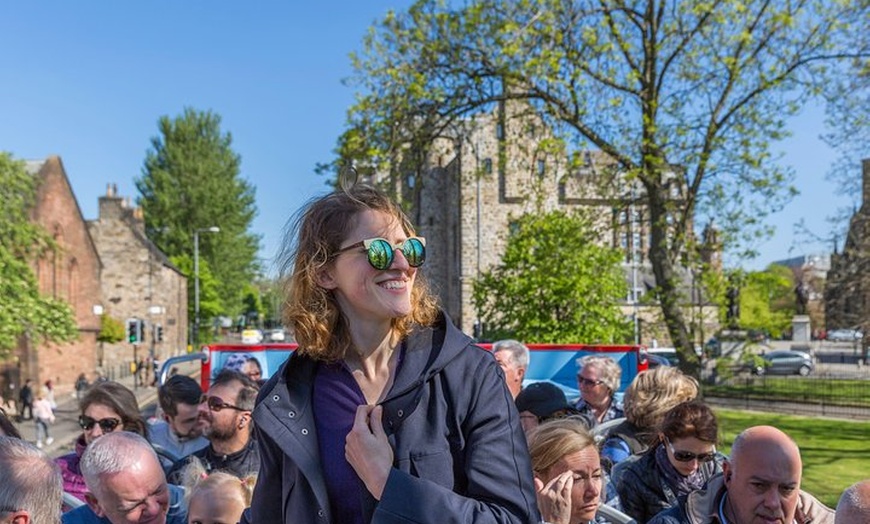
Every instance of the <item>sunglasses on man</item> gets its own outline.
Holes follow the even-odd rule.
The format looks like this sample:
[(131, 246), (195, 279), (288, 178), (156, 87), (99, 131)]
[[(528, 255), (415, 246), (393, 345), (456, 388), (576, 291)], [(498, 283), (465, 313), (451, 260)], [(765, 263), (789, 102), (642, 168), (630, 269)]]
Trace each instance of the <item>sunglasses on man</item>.
[(423, 265), (426, 257), (425, 238), (421, 237), (411, 237), (394, 245), (386, 239), (378, 237), (363, 240), (338, 250), (337, 255), (353, 249), (363, 249), (367, 256), (367, 260), (372, 267), (378, 270), (387, 270), (393, 263), (395, 250), (400, 250), (410, 266), (415, 268)]
[(239, 407), (228, 403), (219, 397), (207, 395), (203, 394), (200, 400), (200, 404), (207, 403), (208, 408), (212, 411), (218, 412), (224, 409), (231, 409), (239, 411), (249, 411)]
[(103, 433), (108, 433), (112, 432), (120, 425), (122, 421), (116, 418), (110, 417), (97, 420), (91, 417), (82, 415), (78, 418), (78, 423), (81, 428), (86, 431), (89, 431), (93, 429), (95, 425), (98, 425), (101, 429)]

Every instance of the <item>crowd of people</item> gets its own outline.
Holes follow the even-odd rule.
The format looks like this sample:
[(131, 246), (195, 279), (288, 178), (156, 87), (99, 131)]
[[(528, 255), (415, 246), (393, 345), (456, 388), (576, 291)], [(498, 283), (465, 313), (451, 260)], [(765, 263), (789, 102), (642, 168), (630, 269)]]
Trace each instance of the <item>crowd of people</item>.
[[(215, 375), (205, 393), (193, 378), (176, 374), (158, 388), (159, 418), (145, 421), (132, 391), (111, 380), (95, 384), (81, 393), (79, 424), (82, 431), (72, 452), (53, 460), (18, 435), (15, 427), (0, 413), (0, 523), (342, 523), (400, 523), (602, 524), (627, 515), (642, 524), (748, 524), (756, 521), (786, 524), (865, 524), (870, 521), (870, 478), (845, 490), (835, 512), (801, 489), (802, 462), (798, 445), (776, 427), (748, 427), (735, 438), (728, 457), (719, 451), (720, 436), (715, 413), (698, 398), (698, 383), (671, 367), (641, 372), (634, 378), (621, 403), (617, 400), (622, 368), (607, 356), (586, 356), (577, 360), (578, 402), (571, 404), (559, 387), (544, 381), (523, 386), (530, 356), (524, 345), (508, 339), (495, 344), (491, 353), (477, 347), (437, 306), (419, 270), (426, 260), (426, 243), (392, 199), (366, 185), (343, 187), (310, 202), (290, 227), (282, 259), (287, 291), (284, 315), (300, 346), (267, 381), (258, 362), (242, 357)], [(38, 391), (30, 404), (31, 418), (52, 412), (44, 391)], [(63, 491), (82, 502), (63, 507)], [(45, 426), (37, 444), (51, 439)]]

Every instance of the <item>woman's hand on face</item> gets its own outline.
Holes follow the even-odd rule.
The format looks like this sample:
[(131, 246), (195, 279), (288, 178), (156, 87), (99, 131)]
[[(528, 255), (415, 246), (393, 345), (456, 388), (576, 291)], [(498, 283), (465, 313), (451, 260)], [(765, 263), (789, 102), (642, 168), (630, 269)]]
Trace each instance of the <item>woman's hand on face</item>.
[(393, 463), (393, 452), (383, 428), (382, 421), (382, 414), (383, 408), (379, 406), (361, 405), (357, 410), (353, 427), (346, 437), (346, 458), (375, 499), (380, 500)]
[(536, 476), (534, 480), (539, 510), (544, 521), (555, 524), (570, 524), (571, 510), (571, 494), (573, 487), (573, 472), (568, 470), (550, 480), (546, 485)]

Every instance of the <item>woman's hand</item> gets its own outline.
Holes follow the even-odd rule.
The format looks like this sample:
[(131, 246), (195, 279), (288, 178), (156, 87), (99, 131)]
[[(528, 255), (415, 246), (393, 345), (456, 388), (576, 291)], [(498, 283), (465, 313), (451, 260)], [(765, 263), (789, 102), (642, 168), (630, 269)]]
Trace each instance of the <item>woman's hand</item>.
[(539, 510), (544, 521), (553, 524), (570, 524), (571, 510), (571, 494), (573, 487), (573, 472), (569, 470), (550, 480), (546, 485), (536, 476), (534, 480)]
[(353, 427), (346, 437), (345, 457), (375, 499), (380, 500), (393, 463), (393, 452), (383, 428), (382, 421), (382, 406), (360, 405), (357, 410)]

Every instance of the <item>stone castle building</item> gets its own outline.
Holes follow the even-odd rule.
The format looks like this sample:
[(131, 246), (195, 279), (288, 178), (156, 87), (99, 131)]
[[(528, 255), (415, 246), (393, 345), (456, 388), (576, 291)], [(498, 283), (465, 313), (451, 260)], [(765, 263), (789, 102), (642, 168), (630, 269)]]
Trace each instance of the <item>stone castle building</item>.
[[(501, 261), (513, 219), (523, 214), (562, 209), (586, 208), (592, 212), (605, 243), (626, 253), (623, 263), (629, 290), (622, 308), (627, 315), (636, 317), (644, 327), (641, 340), (665, 342), (668, 338), (657, 307), (640, 305), (643, 294), (655, 285), (649, 261), (649, 217), (643, 204), (641, 187), (618, 172), (612, 159), (602, 153), (586, 152), (574, 162), (569, 163), (568, 155), (555, 146), (547, 126), (534, 114), (508, 118), (522, 110), (519, 103), (511, 102), (490, 113), (476, 115), (454, 138), (438, 140), (424, 168), (403, 173), (400, 167), (390, 180), (378, 179), (409, 202), (413, 221), (431, 248), (427, 254), (426, 276), (441, 299), (443, 307), (465, 333), (476, 333), (479, 320), (472, 301), (472, 281)], [(718, 308), (703, 298), (689, 272), (684, 270), (687, 321), (696, 323), (710, 335), (716, 328)], [(682, 199), (681, 177), (674, 175), (669, 189), (673, 199)], [(716, 265), (720, 253), (707, 250), (706, 257)]]
[[(99, 197), (99, 218), (88, 222), (89, 230), (103, 261), (101, 284), (106, 313), (126, 324), (126, 320), (135, 318), (144, 321), (144, 342), (134, 345), (125, 340), (115, 344), (105, 344), (101, 351), (102, 365), (108, 368), (116, 367), (151, 356), (160, 360), (185, 352), (188, 326), (187, 309), (187, 277), (145, 236), (144, 219), (141, 208), (132, 207), (127, 200), (117, 195), (116, 186), (110, 185), (105, 196)], [(157, 332), (162, 333), (162, 340), (157, 340)]]
[(862, 205), (850, 220), (849, 230), (841, 252), (832, 254), (824, 293), (825, 305), (825, 325), (828, 330), (843, 328), (862, 328), (866, 334), (870, 328), (870, 320), (868, 316), (870, 305), (870, 159), (864, 159), (862, 163)]
[[(141, 212), (116, 196), (114, 186), (100, 200), (100, 216), (97, 220), (85, 221), (60, 158), (52, 155), (44, 160), (26, 162), (27, 171), (38, 178), (36, 202), (30, 217), (53, 237), (60, 249), (53, 256), (39, 260), (33, 268), (42, 294), (64, 300), (72, 307), (79, 330), (78, 340), (65, 344), (39, 343), (24, 336), (9, 359), (0, 363), (0, 393), (17, 400), (17, 390), (26, 378), (33, 379), (36, 385), (52, 379), (59, 395), (73, 390), (73, 383), (81, 372), (92, 381), (98, 369), (110, 377), (129, 372), (134, 357), (147, 357), (151, 352), (160, 359), (185, 352), (187, 336), (187, 280), (145, 236)], [(127, 318), (140, 318), (146, 322), (146, 338), (144, 344), (135, 348), (127, 342), (100, 345), (97, 340), (102, 313), (124, 323)], [(163, 342), (154, 342), (152, 326), (162, 326)]]
[(100, 284), (101, 258), (91, 237), (60, 158), (52, 155), (45, 160), (25, 162), (27, 171), (37, 179), (37, 198), (31, 213), (31, 220), (41, 226), (56, 242), (59, 249), (51, 256), (38, 261), (33, 268), (41, 294), (66, 301), (72, 309), (79, 333), (78, 339), (68, 344), (40, 343), (24, 335), (10, 359), (0, 364), (0, 392), (17, 400), (17, 390), (28, 377), (38, 386), (50, 379), (60, 391), (69, 390), (80, 372), (92, 373), (97, 344), (96, 338), (100, 328), (99, 308), (103, 302)]

